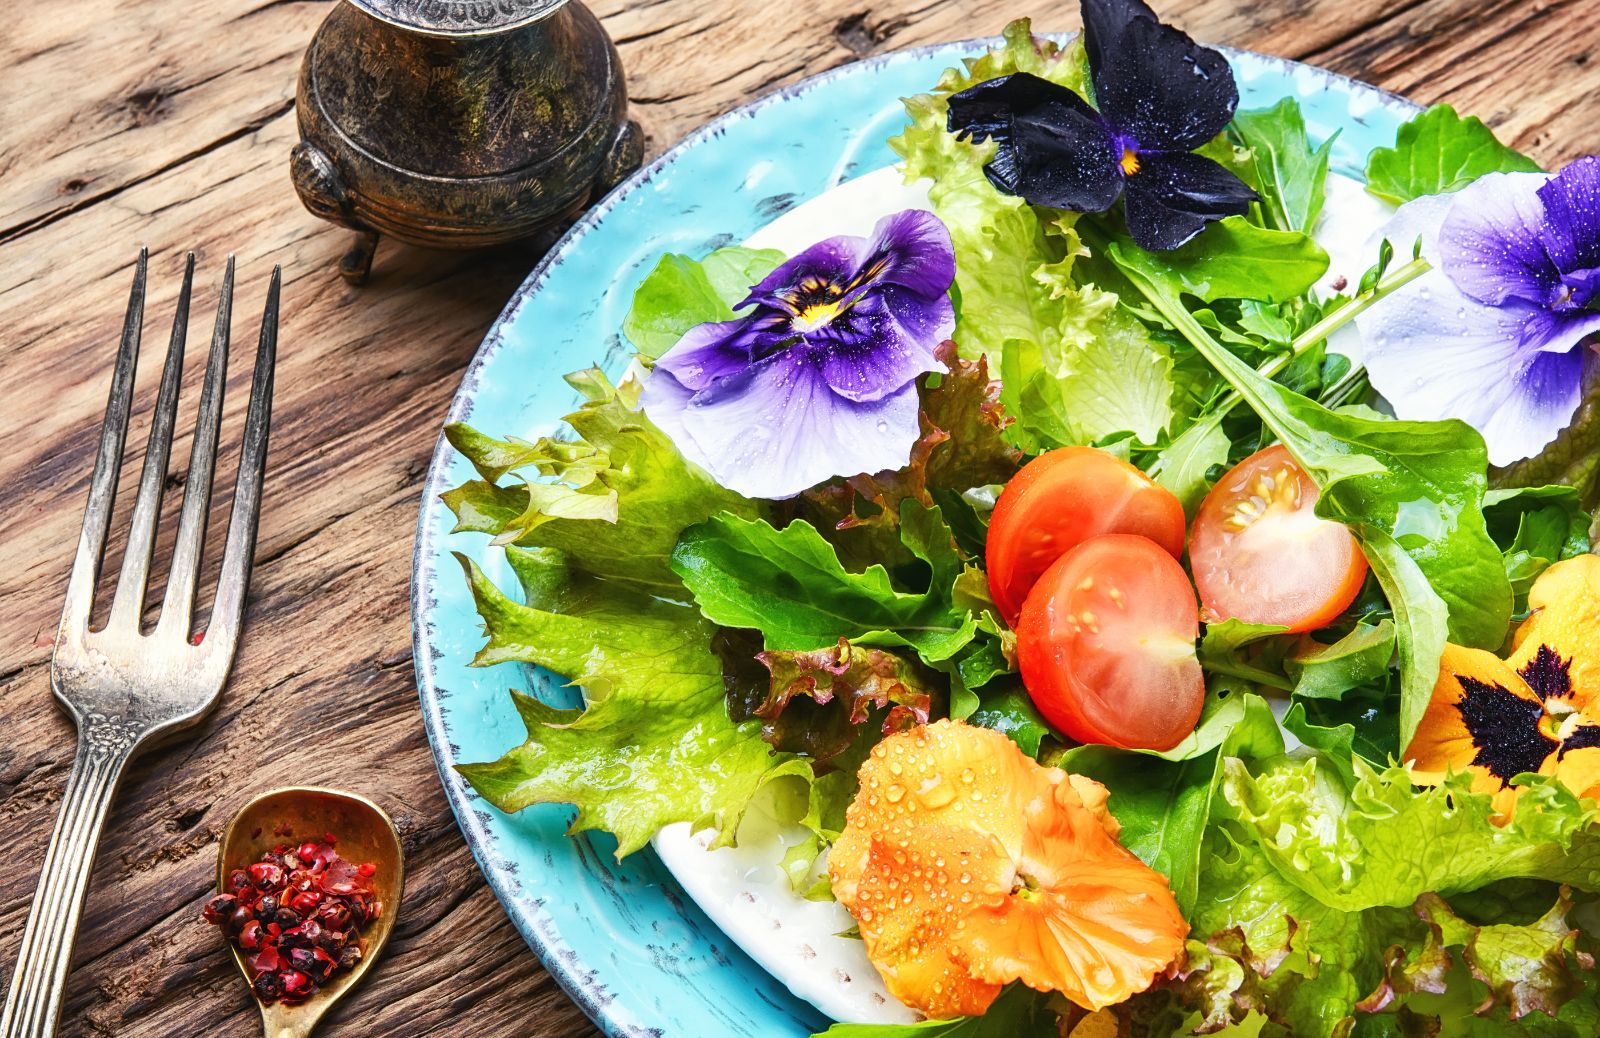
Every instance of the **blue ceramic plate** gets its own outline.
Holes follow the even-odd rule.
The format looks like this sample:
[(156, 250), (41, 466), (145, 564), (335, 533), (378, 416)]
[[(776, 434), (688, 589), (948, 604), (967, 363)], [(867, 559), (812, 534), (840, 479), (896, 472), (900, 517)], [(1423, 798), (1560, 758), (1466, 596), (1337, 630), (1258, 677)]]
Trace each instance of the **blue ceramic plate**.
[[(551, 805), (506, 816), (476, 796), (452, 769), (456, 763), (495, 759), (524, 736), (507, 691), (519, 686), (564, 706), (576, 701), (554, 676), (508, 665), (477, 671), (466, 666), (482, 642), (480, 623), (453, 551), (468, 553), (500, 584), (512, 583), (502, 553), (475, 535), (451, 536), (453, 520), (439, 493), (474, 476), (472, 468), (440, 437), (422, 501), (413, 572), (414, 651), (423, 715), (445, 790), (484, 875), (523, 936), (567, 992), (611, 1036), (804, 1038), (830, 1022), (749, 959), (704, 916), (648, 848), (618, 864), (609, 836), (566, 837), (571, 811)], [(578, 400), (559, 375), (597, 363), (616, 377), (631, 351), (618, 334), (634, 289), (664, 251), (698, 254), (744, 239), (783, 212), (845, 181), (895, 161), (886, 141), (904, 122), (899, 98), (928, 90), (943, 70), (995, 41), (979, 40), (899, 52), (833, 70), (745, 106), (709, 124), (630, 179), (586, 215), (533, 271), (490, 330), (464, 377), (448, 415), (497, 435), (537, 436), (553, 432)], [(1338, 132), (1332, 166), (1358, 176), (1370, 149), (1393, 142), (1397, 126), (1417, 111), (1409, 102), (1334, 74), (1279, 59), (1230, 51), (1245, 108), (1269, 106), (1287, 94), (1298, 97), (1315, 138)]]

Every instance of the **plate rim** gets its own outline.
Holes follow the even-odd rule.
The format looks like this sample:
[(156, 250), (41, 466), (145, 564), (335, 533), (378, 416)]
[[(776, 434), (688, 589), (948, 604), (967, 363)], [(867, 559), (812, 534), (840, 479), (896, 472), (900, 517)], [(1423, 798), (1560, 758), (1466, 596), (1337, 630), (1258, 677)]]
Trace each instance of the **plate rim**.
[[(511, 888), (509, 873), (489, 860), (492, 833), (471, 802), (465, 781), (453, 770), (454, 754), (444, 721), (435, 668), (436, 650), (429, 639), (428, 596), (437, 576), (441, 559), (432, 531), (453, 450), (443, 432), (445, 425), (468, 418), (485, 365), (503, 347), (507, 328), (573, 249), (625, 198), (671, 166), (681, 154), (721, 134), (724, 128), (836, 79), (893, 63), (951, 51), (952, 62), (1002, 44), (1003, 36), (985, 36), (901, 48), (844, 63), (779, 88), (729, 110), (700, 126), (629, 176), (586, 211), (535, 264), (491, 324), (462, 372), (430, 457), (418, 511), (409, 594), (413, 664), (429, 750), (449, 806), (476, 865), (508, 919), (564, 993), (610, 1038), (639, 1033), (635, 1017), (606, 995), (602, 981), (580, 961), (569, 962), (549, 948), (541, 928), (553, 929), (556, 922), (535, 903), (526, 904)], [(1328, 69), (1289, 58), (1232, 47), (1212, 45), (1231, 60), (1242, 57), (1287, 70), (1307, 71), (1353, 94), (1371, 95), (1377, 103), (1419, 113), (1423, 106), (1398, 93)], [(1076, 38), (1077, 33), (1035, 32), (1034, 36), (1064, 44)]]

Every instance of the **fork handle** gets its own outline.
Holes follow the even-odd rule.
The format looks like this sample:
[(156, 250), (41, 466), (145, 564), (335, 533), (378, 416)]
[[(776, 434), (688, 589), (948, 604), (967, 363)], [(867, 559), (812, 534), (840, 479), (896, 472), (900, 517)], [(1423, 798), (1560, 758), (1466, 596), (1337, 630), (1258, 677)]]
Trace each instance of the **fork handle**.
[(91, 714), (80, 723), (77, 751), (23, 935), (12, 982), (0, 1021), (0, 1038), (50, 1038), (56, 1034), (71, 959), (92, 866), (106, 816), (126, 766), (138, 748), (141, 733), (124, 720)]

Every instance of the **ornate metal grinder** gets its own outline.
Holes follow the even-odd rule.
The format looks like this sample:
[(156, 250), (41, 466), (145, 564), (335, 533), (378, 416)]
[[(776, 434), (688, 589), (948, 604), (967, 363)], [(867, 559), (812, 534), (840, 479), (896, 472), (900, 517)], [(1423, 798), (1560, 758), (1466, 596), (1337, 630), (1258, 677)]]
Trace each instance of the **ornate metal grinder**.
[(339, 265), (344, 278), (358, 285), (368, 274), (379, 233), (425, 247), (470, 248), (518, 240), (571, 218), (640, 165), (643, 139), (637, 124), (628, 120), (624, 77), (617, 52), (597, 19), (580, 3), (567, 0), (344, 0), (322, 23), (303, 59), (298, 83), (297, 116), (301, 140), (291, 152), (291, 174), (300, 199), (313, 214), (359, 231), (357, 242)]

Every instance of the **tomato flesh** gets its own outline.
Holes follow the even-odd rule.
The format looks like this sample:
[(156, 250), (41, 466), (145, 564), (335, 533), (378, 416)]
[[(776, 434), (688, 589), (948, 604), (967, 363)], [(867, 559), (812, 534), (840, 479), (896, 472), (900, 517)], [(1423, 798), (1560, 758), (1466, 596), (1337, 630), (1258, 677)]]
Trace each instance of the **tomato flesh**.
[(1228, 472), (1209, 493), (1196, 516), (1189, 547), (1191, 565), (1202, 604), (1202, 617), (1207, 623), (1233, 618), (1254, 623), (1281, 625), (1291, 632), (1310, 631), (1327, 625), (1347, 608), (1360, 591), (1368, 564), (1353, 536), (1343, 524), (1314, 514), (1320, 490), (1282, 445), (1275, 445), (1251, 455)]
[(1200, 620), (1193, 590), (1183, 568), (1166, 548), (1142, 536), (1110, 534), (1088, 539), (1059, 558), (1045, 571), (1026, 599), (1017, 628), (1019, 669), (1034, 704), (1051, 723), (1076, 740), (1128, 748), (1171, 749), (1195, 728), (1204, 701), (1204, 681), (1195, 650)]
[(1042, 454), (1025, 465), (1006, 485), (991, 515), (986, 546), (986, 566), (991, 594), (1005, 622), (1015, 626), (1029, 592), (1045, 571), (1061, 556), (1090, 538), (1109, 533), (1135, 534), (1148, 538), (1176, 559), (1182, 555), (1186, 525), (1182, 505), (1174, 495), (1126, 462), (1100, 449), (1068, 446)]

